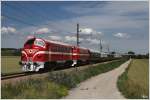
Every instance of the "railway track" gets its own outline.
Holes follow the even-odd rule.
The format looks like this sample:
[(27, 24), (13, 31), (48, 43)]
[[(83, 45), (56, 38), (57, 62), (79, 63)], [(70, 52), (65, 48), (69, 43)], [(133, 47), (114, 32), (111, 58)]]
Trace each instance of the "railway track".
[[(7, 79), (15, 79), (15, 78), (20, 78), (25, 76), (28, 76), (31, 75), (31, 76), (37, 74), (38, 75), (39, 74), (50, 72), (52, 71), (68, 70), (73, 68), (56, 69), (58, 70), (44, 71), (44, 72), (38, 72), (38, 73), (36, 72), (36, 73), (25, 73), (26, 72), (12, 73), (12, 74), (3, 74), (1, 75), (1, 80), (7, 80)], [(112, 62), (112, 61), (105, 61), (100, 63), (96, 63), (96, 64), (101, 64), (101, 63), (108, 63), (108, 62)], [(89, 65), (83, 65), (83, 66), (80, 66), (76, 68), (82, 67), (83, 68), (84, 66), (89, 66), (93, 64), (89, 64)], [(114, 60), (113, 60), (114, 61)]]
[(9, 79), (14, 78), (25, 76), (35, 74), (33, 73), (29, 73), (21, 72), (19, 73), (15, 73), (9, 74), (1, 75), (1, 80)]

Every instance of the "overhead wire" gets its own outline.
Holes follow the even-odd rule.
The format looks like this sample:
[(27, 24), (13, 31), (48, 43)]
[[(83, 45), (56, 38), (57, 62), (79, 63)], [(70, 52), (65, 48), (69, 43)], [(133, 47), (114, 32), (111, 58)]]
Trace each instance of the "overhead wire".
[(9, 19), (22, 23), (27, 25), (36, 27), (38, 25), (36, 25), (29, 23), (26, 22), (21, 20), (14, 17), (11, 17), (5, 14), (3, 14), (3, 16)]
[[(28, 8), (24, 10), (23, 7), (17, 7), (9, 4), (5, 4), (6, 6), (18, 12), (18, 11), (24, 14), (24, 16), (28, 16), (33, 17), (32, 15), (33, 13), (30, 12), (33, 12), (32, 10)], [(24, 24), (36, 27), (39, 27), (39, 25), (34, 25), (36, 24), (29, 23), (23, 20), (19, 19), (16, 17), (9, 16), (5, 14), (5, 15), (2, 16), (6, 17), (7, 17), (7, 18), (21, 23)], [(42, 19), (49, 19), (49, 17), (47, 16), (43, 16), (46, 14), (40, 14), (40, 15), (35, 11), (34, 11), (34, 17), (36, 15)], [(52, 27), (56, 27), (55, 28), (57, 27), (53, 25), (49, 23), (49, 24), (44, 23), (43, 25), (47, 25)], [(62, 32), (60, 33), (65, 32), (63, 31), (58, 29), (54, 32)], [(53, 14), (53, 16), (57, 17), (61, 17), (55, 14)], [(69, 32), (65, 31), (67, 33), (72, 33), (70, 32)], [(40, 7), (40, 5), (36, 5), (39, 7)], [(44, 12), (42, 9), (41, 12)]]

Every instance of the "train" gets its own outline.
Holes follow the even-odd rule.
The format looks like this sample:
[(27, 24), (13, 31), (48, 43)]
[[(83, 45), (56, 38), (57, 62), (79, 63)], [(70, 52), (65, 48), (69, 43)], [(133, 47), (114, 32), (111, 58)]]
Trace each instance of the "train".
[[(27, 72), (38, 72), (41, 70), (48, 68), (50, 69), (56, 66), (56, 64), (61, 64), (66, 66), (70, 66), (73, 67), (79, 65), (77, 64), (82, 64), (87, 63), (87, 64), (91, 62), (99, 62), (107, 59), (108, 60), (108, 54), (101, 54), (97, 52), (92, 51), (86, 48), (79, 47), (64, 43), (50, 40), (42, 39), (43, 38), (30, 37), (24, 44), (24, 45), (21, 51), (21, 59), (20, 64), (22, 68), (22, 71)], [(109, 57), (109, 58), (113, 59), (115, 57)]]

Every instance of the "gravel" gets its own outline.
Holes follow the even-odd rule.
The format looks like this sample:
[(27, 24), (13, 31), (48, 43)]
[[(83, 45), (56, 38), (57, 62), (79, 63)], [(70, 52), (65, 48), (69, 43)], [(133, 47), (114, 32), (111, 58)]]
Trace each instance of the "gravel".
[(117, 85), (117, 80), (120, 75), (124, 72), (131, 60), (130, 60), (126, 62), (119, 67), (113, 70), (106, 73), (101, 74), (91, 78), (85, 81), (80, 83), (77, 87), (72, 89), (72, 90), (69, 91), (69, 95), (63, 98), (68, 99), (124, 99), (124, 98), (118, 90)]

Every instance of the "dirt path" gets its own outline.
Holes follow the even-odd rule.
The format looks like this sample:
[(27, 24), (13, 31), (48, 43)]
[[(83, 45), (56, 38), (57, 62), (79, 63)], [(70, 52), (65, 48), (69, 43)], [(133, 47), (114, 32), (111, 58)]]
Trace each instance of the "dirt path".
[(69, 95), (64, 98), (67, 99), (92, 99), (90, 98), (97, 99), (101, 99), (99, 98), (106, 99), (110, 98), (115, 99), (124, 99), (124, 98), (120, 93), (117, 88), (117, 82), (118, 76), (120, 76), (124, 71), (126, 67), (127, 67), (131, 60), (130, 60), (126, 62), (119, 67), (113, 70), (103, 74), (98, 75), (87, 80), (78, 85), (77, 87), (71, 90), (70, 89)]

